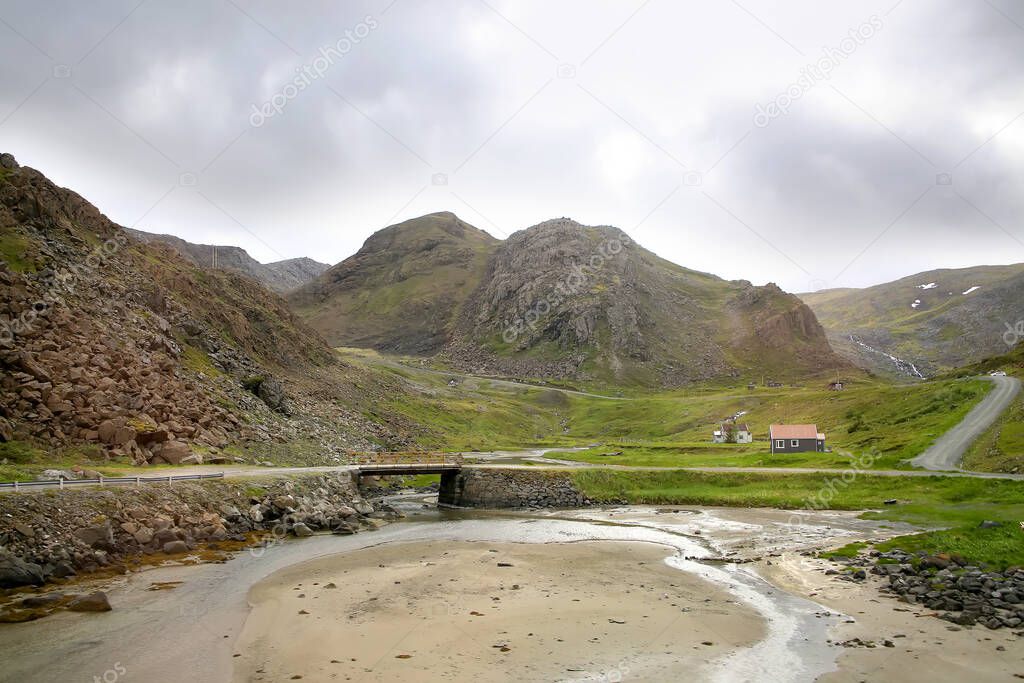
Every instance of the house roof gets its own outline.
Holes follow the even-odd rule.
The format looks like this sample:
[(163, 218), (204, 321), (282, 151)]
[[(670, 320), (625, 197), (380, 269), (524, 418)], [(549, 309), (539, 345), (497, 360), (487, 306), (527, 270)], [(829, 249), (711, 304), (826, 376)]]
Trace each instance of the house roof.
[(812, 424), (792, 425), (771, 424), (770, 429), (770, 434), (772, 439), (812, 439), (825, 438), (818, 431), (816, 425)]

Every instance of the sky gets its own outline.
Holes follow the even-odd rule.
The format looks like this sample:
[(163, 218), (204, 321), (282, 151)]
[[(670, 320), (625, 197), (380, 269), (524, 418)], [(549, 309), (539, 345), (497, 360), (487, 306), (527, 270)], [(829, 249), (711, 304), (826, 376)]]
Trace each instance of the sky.
[(797, 292), (880, 283), (933, 268), (1024, 262), (1024, 5), (1013, 0), (768, 1), (624, 0), (385, 0), (285, 3), (270, 0), (76, 1), (0, 0), (0, 149), (79, 193), (119, 224), (199, 242), (239, 245), (263, 262), (303, 256), (334, 264), (353, 254), (376, 229), (444, 209), (499, 238), (551, 218), (568, 217), (589, 225), (615, 225), (661, 256), (687, 267)]

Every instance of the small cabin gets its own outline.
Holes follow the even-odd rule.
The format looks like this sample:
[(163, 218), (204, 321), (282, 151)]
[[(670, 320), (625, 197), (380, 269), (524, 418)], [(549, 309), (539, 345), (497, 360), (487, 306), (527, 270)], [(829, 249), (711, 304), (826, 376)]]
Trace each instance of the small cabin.
[(839, 380), (829, 383), (828, 388), (831, 391), (843, 391), (845, 387), (845, 383)]
[(718, 427), (713, 433), (713, 443), (739, 443), (741, 444), (752, 443), (753, 439), (747, 424), (737, 424), (730, 422), (725, 422)]
[(825, 452), (825, 434), (818, 431), (815, 424), (791, 425), (772, 424), (769, 429), (771, 453)]

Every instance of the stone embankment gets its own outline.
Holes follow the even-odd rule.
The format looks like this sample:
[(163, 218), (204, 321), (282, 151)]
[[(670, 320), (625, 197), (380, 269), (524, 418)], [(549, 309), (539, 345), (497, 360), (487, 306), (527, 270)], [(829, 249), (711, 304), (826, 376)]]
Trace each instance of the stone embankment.
[(568, 472), (544, 470), (464, 468), (460, 471), (443, 473), (438, 501), (440, 505), (458, 507), (515, 508), (563, 508), (580, 507), (593, 504), (574, 484)]
[(884, 552), (874, 551), (843, 562), (847, 565), (846, 572), (828, 571), (846, 580), (858, 582), (868, 580), (868, 574), (884, 578), (878, 589), (905, 603), (921, 605), (941, 618), (961, 626), (982, 625), (990, 629), (1019, 628), (1024, 624), (1024, 570), (1017, 568), (995, 571), (971, 564), (958, 555), (912, 555), (899, 550)]
[(374, 528), (399, 515), (393, 509), (364, 500), (350, 472), (284, 477), (156, 484), (130, 487), (0, 494), (0, 589), (45, 583), (103, 569), (126, 571), (129, 566), (147, 563), (147, 556), (175, 556), (218, 545), (228, 548), (255, 542), (266, 533), (304, 537), (322, 529), (345, 535)]

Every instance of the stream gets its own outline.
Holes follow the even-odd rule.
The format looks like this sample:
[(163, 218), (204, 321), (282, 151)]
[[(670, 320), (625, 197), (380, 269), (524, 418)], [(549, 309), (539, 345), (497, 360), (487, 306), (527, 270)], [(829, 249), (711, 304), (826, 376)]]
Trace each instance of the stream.
[[(388, 501), (407, 516), (374, 532), (345, 536), (320, 535), (241, 552), (223, 564), (161, 567), (121, 578), (107, 588), (115, 611), (101, 615), (60, 613), (38, 622), (5, 626), (0, 650), (4, 662), (3, 681), (90, 681), (122, 666), (127, 681), (228, 681), (232, 674), (232, 648), (248, 613), (247, 595), (249, 588), (276, 571), (312, 559), (388, 544), (436, 540), (558, 544), (590, 541), (655, 543), (665, 547), (667, 565), (710, 581), (759, 613), (766, 623), (767, 636), (753, 646), (727, 654), (710, 664), (710, 678), (722, 681), (808, 681), (834, 669), (838, 650), (827, 644), (827, 628), (842, 617), (813, 602), (784, 592), (759, 576), (745, 560), (897, 533), (896, 527), (883, 529), (850, 513), (820, 512), (803, 515), (797, 523), (789, 512), (769, 509), (616, 507), (550, 511), (491, 511), (438, 509), (435, 496), (407, 493), (388, 497)], [(153, 591), (151, 585), (164, 581), (182, 581), (174, 591)]]

